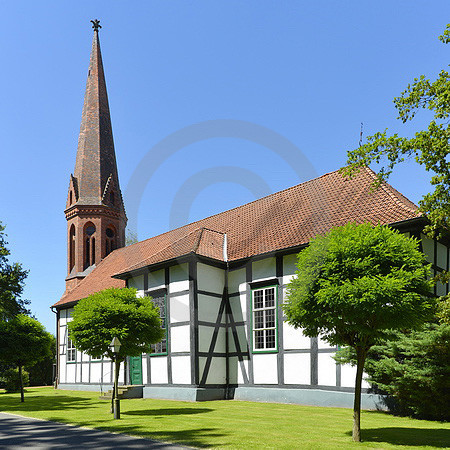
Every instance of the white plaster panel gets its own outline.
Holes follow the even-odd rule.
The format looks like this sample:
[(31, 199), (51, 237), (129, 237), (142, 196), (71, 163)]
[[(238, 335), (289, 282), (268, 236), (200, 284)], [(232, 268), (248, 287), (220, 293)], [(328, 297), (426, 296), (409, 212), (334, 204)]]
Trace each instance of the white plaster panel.
[(170, 297), (170, 323), (181, 322), (190, 320), (189, 301), (189, 294), (185, 294), (180, 296)]
[(171, 352), (183, 352), (190, 351), (190, 325), (184, 325), (186, 326), (171, 327), (170, 334), (171, 332), (170, 346)]
[(119, 383), (123, 384), (124, 382), (124, 367), (123, 362), (120, 366), (119, 373)]
[(60, 355), (59, 377), (59, 382), (66, 382), (66, 355)]
[(284, 275), (282, 278), (282, 282), (285, 286), (286, 285), (292, 281), (292, 279), (296, 276), (294, 275)]
[(423, 251), (427, 258), (427, 262), (434, 263), (434, 241), (423, 234), (421, 234), (422, 244)]
[(230, 271), (228, 275), (228, 292), (233, 293), (241, 291), (245, 291), (246, 287), (246, 272), (245, 268), (234, 270), (235, 271)]
[[(230, 304), (234, 322), (240, 322), (245, 321), (246, 316), (245, 315), (245, 310), (242, 309), (242, 303), (240, 297), (236, 296), (229, 298), (229, 302)], [(245, 294), (240, 294), (244, 295), (245, 298)], [(245, 307), (245, 302), (244, 305)]]
[(144, 275), (143, 274), (136, 276), (132, 277), (127, 281), (128, 285), (128, 287), (137, 289), (139, 291), (143, 291), (144, 289)]
[(197, 271), (198, 289), (201, 290), (222, 294), (225, 282), (225, 271), (222, 269), (201, 263), (197, 263)]
[(164, 268), (160, 270), (151, 272), (148, 275), (148, 287), (149, 289), (153, 289), (165, 287), (165, 273)]
[(253, 354), (253, 368), (254, 384), (278, 384), (277, 363), (277, 353), (271, 354)]
[(68, 363), (67, 365), (66, 363), (66, 382), (71, 383), (75, 383), (75, 378), (76, 364), (72, 363)]
[(318, 348), (321, 349), (327, 349), (334, 348), (334, 346), (331, 346), (328, 342), (324, 340), (319, 337), (318, 336), (317, 342), (318, 340)]
[(438, 281), (436, 284), (436, 289), (437, 295), (442, 296), (446, 295), (446, 286), (440, 282)]
[(103, 382), (106, 383), (110, 383), (112, 378), (111, 379), (112, 373), (112, 366), (111, 362), (103, 362)]
[[(247, 330), (246, 326), (236, 326), (236, 332), (241, 352), (242, 351), (247, 351), (248, 349)], [(228, 334), (229, 346), (229, 352), (233, 352), (237, 351), (234, 334), (233, 334), (231, 328)]]
[(284, 353), (284, 380), (286, 384), (305, 384), (309, 385), (311, 382), (311, 373), (310, 364), (311, 358), (309, 353)]
[(172, 356), (172, 380), (174, 384), (191, 384), (191, 371), (190, 356)]
[(237, 384), (238, 382), (238, 370), (240, 370), (239, 366), (239, 362), (237, 357), (229, 357), (229, 363), (228, 361), (229, 367), (229, 383), (232, 384)]
[[(341, 387), (350, 387), (355, 388), (356, 370), (357, 370), (356, 366), (351, 366), (350, 364), (341, 365)], [(362, 388), (370, 388), (370, 384), (365, 380), (366, 375), (364, 372), (363, 375)]]
[(249, 375), (248, 359), (244, 359), (242, 362), (238, 362), (238, 371), (237, 369), (238, 384), (244, 384), (245, 381), (244, 376), (244, 372), (248, 379)]
[(146, 355), (142, 355), (142, 370), (143, 384), (147, 384), (148, 382), (148, 372), (147, 361), (147, 357)]
[(446, 270), (447, 266), (447, 247), (446, 247), (442, 244), (438, 242), (437, 245), (437, 266), (441, 268), (442, 269)]
[(85, 362), (89, 362), (90, 358), (88, 354), (81, 352), (80, 351), (81, 357), (81, 361)]
[(297, 264), (297, 254), (289, 254), (291, 255), (287, 255), (283, 256), (283, 284), (286, 284), (291, 280), (297, 269), (296, 262)]
[(275, 257), (269, 257), (271, 258), (266, 258), (252, 263), (252, 275), (253, 281), (269, 278), (272, 278), (276, 276), (276, 262)]
[(90, 381), (89, 378), (89, 363), (83, 363), (82, 368), (82, 377), (81, 381), (87, 383)]
[(209, 349), (212, 338), (214, 331), (214, 327), (211, 327), (199, 325), (198, 329), (199, 333), (199, 351), (201, 352), (205, 352), (209, 351)]
[(336, 386), (336, 363), (332, 357), (335, 353), (318, 353), (318, 384), (326, 386)]
[[(198, 319), (202, 321), (206, 321), (215, 323), (217, 318), (221, 302), (221, 299), (219, 298), (208, 296), (199, 293), (198, 298)], [(223, 314), (222, 321), (223, 323), (225, 318), (225, 314)]]
[(169, 271), (169, 281), (170, 279), (169, 288), (169, 292), (172, 293), (188, 290), (189, 288), (189, 279), (188, 264), (183, 264), (179, 265), (170, 267)]
[(82, 371), (81, 373), (82, 368), (82, 364), (80, 363), (76, 363), (76, 382), (79, 383), (81, 382), (82, 378)]
[(311, 345), (311, 341), (309, 337), (304, 336), (301, 329), (296, 329), (292, 326), (285, 322), (283, 324), (283, 345), (285, 349), (310, 349)]
[[(236, 327), (236, 332), (239, 344), (241, 351), (246, 351), (248, 346), (247, 339), (247, 330), (245, 326), (240, 325)], [(231, 353), (236, 352), (237, 352), (236, 344), (234, 335), (231, 329), (230, 330), (228, 334), (228, 348)]]
[(208, 384), (225, 384), (226, 380), (226, 358), (220, 357), (213, 357), (210, 366), (206, 382)]
[(101, 363), (91, 363), (91, 369), (90, 382), (93, 383), (100, 383), (101, 381)]
[[(65, 326), (67, 322), (67, 320), (65, 316), (65, 312), (66, 311), (61, 311), (61, 315), (60, 318), (59, 323), (61, 328), (65, 328)], [(64, 317), (62, 314), (64, 312)]]
[(150, 363), (151, 381), (152, 384), (168, 384), (168, 368), (167, 357), (163, 356), (159, 356), (157, 357), (151, 357)]

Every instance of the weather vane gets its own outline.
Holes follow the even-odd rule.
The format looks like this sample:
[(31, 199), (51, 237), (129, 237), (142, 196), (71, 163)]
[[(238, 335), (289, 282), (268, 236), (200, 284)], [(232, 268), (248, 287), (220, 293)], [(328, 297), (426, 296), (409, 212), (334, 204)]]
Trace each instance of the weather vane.
[(98, 32), (99, 28), (102, 28), (100, 24), (100, 21), (97, 19), (89, 21), (93, 24), (92, 27), (94, 30), (94, 31)]

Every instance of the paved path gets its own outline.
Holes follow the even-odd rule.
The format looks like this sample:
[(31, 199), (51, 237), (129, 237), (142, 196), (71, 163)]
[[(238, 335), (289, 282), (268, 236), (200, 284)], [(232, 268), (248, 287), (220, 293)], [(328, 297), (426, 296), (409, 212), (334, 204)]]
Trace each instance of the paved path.
[(42, 420), (8, 414), (0, 413), (0, 449), (21, 449), (25, 448), (42, 449), (62, 449), (66, 448), (77, 449), (88, 448), (107, 449), (187, 449), (183, 447), (171, 445), (152, 440), (138, 438), (97, 430), (84, 428)]

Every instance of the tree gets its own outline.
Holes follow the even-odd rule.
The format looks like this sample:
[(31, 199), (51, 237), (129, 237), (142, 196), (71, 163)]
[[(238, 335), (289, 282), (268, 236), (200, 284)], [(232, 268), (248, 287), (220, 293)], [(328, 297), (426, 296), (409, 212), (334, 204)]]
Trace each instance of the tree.
[(385, 226), (358, 225), (351, 223), (344, 226), (332, 229), (327, 235), (314, 238), (308, 247), (299, 253), (296, 275), (288, 287), (288, 298), (284, 308), (289, 323), (297, 328), (301, 327), (304, 334), (310, 337), (319, 335), (332, 345), (345, 345), (353, 348), (356, 354), (357, 368), (355, 387), (353, 422), (353, 441), (360, 441), (360, 420), (361, 386), (364, 364), (369, 348), (390, 336), (391, 330), (404, 327), (411, 328), (420, 324), (433, 312), (435, 300), (430, 294), (431, 281), (427, 281), (430, 269), (426, 264), (425, 256), (419, 251), (417, 242)]
[[(131, 288), (111, 288), (95, 293), (80, 301), (74, 308), (73, 319), (69, 324), (70, 335), (76, 348), (94, 357), (100, 357), (105, 355), (115, 362), (115, 368), (114, 393), (118, 382), (118, 375), (121, 362), (128, 356), (139, 356), (143, 353), (150, 352), (150, 345), (159, 341), (165, 336), (161, 324), (158, 308), (152, 302), (150, 297), (136, 298), (136, 290)], [(118, 337), (121, 343), (120, 351), (116, 356), (110, 348), (111, 341), (114, 337)]]
[[(395, 332), (393, 337), (371, 348), (366, 359), (365, 370), (374, 392), (380, 392), (384, 394), (385, 402), (392, 413), (404, 415), (410, 415), (418, 418), (445, 421), (450, 420), (450, 411), (448, 406), (450, 402), (450, 338), (449, 303), (448, 299), (440, 300), (438, 312), (435, 319), (417, 330), (400, 330)], [(335, 358), (338, 363), (356, 365), (354, 350), (347, 347), (338, 351)]]
[(20, 314), (8, 321), (0, 321), (0, 360), (5, 363), (17, 366), (19, 371), (21, 392), (21, 402), (24, 402), (24, 388), (22, 374), (23, 367), (31, 365), (51, 355), (52, 335), (46, 331), (41, 323), (34, 319), (23, 314)]
[(7, 257), (11, 254), (6, 247), (7, 243), (5, 239), (4, 227), (0, 221), (0, 320), (7, 320), (12, 318), (18, 314), (29, 313), (25, 306), (30, 302), (21, 298), (25, 279), (29, 271), (24, 270), (19, 263), (10, 264)]
[(52, 385), (54, 374), (54, 366), (56, 359), (56, 353), (57, 345), (55, 336), (50, 334), (51, 338), (51, 353), (37, 363), (32, 365), (27, 365), (27, 370), (29, 374), (30, 384), (32, 386)]
[[(430, 219), (430, 224), (426, 230), (431, 234), (438, 234), (443, 231), (450, 231), (450, 166), (448, 158), (450, 151), (450, 75), (447, 71), (442, 70), (435, 81), (430, 81), (423, 75), (413, 81), (400, 96), (394, 99), (394, 105), (398, 112), (398, 118), (404, 123), (413, 120), (420, 109), (427, 109), (433, 112), (433, 117), (426, 130), (419, 131), (411, 138), (400, 137), (397, 133), (389, 137), (386, 131), (378, 132), (367, 138), (367, 143), (352, 151), (348, 152), (348, 167), (341, 169), (344, 175), (353, 176), (361, 167), (366, 166), (374, 162), (382, 164), (375, 186), (387, 179), (396, 165), (408, 158), (414, 157), (417, 163), (424, 166), (426, 170), (432, 172), (431, 183), (434, 187), (433, 191), (425, 195), (419, 203), (420, 209)], [(439, 39), (447, 45), (450, 41), (450, 24), (448, 24), (444, 33)]]

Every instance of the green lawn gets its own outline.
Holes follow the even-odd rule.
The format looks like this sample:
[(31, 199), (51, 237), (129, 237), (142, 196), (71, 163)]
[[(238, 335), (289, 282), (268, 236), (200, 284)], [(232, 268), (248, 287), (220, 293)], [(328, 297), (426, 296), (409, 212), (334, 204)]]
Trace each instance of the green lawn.
[(28, 388), (25, 395), (25, 403), (20, 403), (19, 394), (0, 393), (0, 411), (61, 422), (141, 436), (195, 447), (220, 448), (280, 448), (325, 449), (358, 447), (383, 448), (441, 448), (450, 447), (450, 424), (396, 417), (378, 412), (366, 411), (362, 412), (362, 445), (351, 442), (352, 411), (348, 409), (309, 407), (305, 406), (234, 401), (216, 401), (193, 403), (166, 400), (130, 399), (121, 401), (122, 419), (115, 422), (109, 412), (109, 403), (98, 399), (99, 393), (56, 390), (49, 388)]

